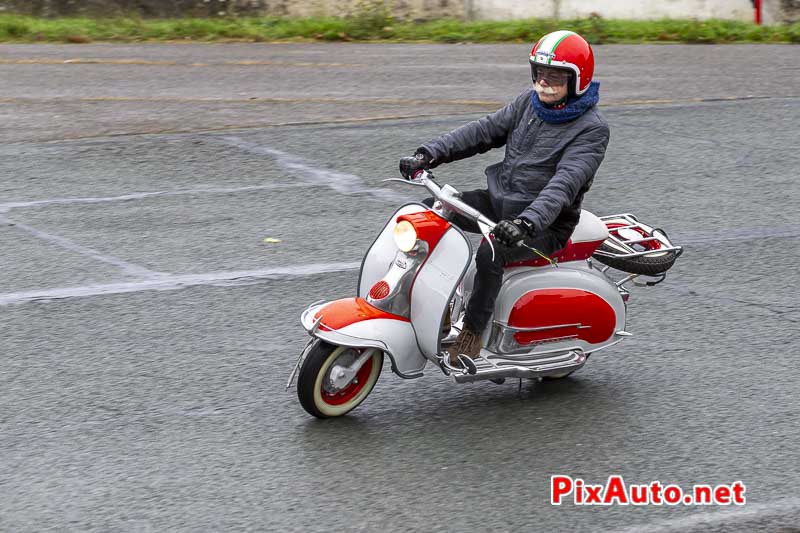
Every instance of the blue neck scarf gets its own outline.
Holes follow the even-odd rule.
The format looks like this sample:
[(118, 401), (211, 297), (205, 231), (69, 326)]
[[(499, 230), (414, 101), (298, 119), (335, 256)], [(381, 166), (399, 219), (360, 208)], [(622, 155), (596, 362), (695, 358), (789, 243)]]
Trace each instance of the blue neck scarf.
[(577, 118), (599, 102), (599, 82), (593, 81), (585, 93), (581, 96), (570, 98), (565, 107), (558, 109), (547, 107), (541, 102), (537, 93), (534, 90), (531, 95), (531, 102), (534, 112), (542, 121), (550, 123), (563, 123), (568, 122)]

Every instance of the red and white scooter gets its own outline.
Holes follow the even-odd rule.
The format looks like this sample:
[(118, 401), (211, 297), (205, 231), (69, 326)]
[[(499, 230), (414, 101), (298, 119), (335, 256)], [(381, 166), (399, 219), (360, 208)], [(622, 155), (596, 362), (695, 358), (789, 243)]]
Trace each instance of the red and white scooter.
[[(490, 324), (483, 335), (481, 353), (475, 360), (460, 355), (461, 365), (450, 366), (445, 349), (458, 336), (475, 274), (471, 243), (461, 230), (449, 222), (455, 212), (475, 221), (488, 241), (495, 223), (463, 202), (453, 186), (439, 186), (429, 172), (422, 171), (412, 180), (387, 179), (426, 187), (436, 201), (432, 209), (417, 203), (404, 205), (390, 218), (362, 261), (357, 297), (311, 304), (301, 315), (301, 323), (311, 337), (286, 384), (289, 389), (297, 375), (297, 396), (307, 412), (321, 418), (342, 416), (363, 402), (374, 387), (387, 355), (394, 373), (406, 379), (421, 377), (429, 361), (457, 383), (491, 380), (500, 383), (506, 378), (564, 378), (582, 367), (591, 353), (617, 343), (630, 334), (625, 331), (627, 302), (630, 295), (624, 284), (646, 275), (645, 286), (660, 283), (683, 249), (671, 243), (665, 232), (642, 223), (629, 214), (598, 217), (584, 210), (568, 245), (551, 256), (508, 265)], [(630, 273), (617, 282), (607, 275), (610, 267)], [(445, 323), (452, 316), (452, 327)]]

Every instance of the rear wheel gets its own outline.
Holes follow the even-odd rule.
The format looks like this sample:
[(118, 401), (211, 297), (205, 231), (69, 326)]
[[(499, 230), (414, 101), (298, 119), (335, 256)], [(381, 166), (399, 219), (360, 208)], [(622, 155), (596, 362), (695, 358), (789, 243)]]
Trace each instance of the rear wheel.
[[(300, 403), (308, 413), (319, 418), (330, 418), (344, 415), (362, 403), (372, 390), (380, 374), (383, 361), (383, 351), (370, 348), (356, 348), (332, 345), (323, 341), (317, 341), (307, 355), (299, 372), (297, 384), (297, 392)], [(369, 349), (372, 353), (352, 378), (349, 374), (349, 367), (365, 354)]]

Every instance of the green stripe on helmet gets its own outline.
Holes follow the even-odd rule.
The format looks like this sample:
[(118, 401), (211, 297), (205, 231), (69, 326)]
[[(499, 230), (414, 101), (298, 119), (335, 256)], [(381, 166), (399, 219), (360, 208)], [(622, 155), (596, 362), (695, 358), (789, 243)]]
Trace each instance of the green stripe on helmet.
[(573, 32), (565, 30), (560, 30), (551, 33), (545, 36), (542, 41), (541, 45), (537, 51), (541, 51), (543, 52), (550, 53), (554, 52), (555, 48), (558, 44), (564, 37), (569, 35), (573, 33)]
[(562, 36), (558, 40), (552, 48), (551, 51), (552, 54), (549, 59), (548, 64), (552, 63), (552, 59), (556, 56), (555, 55), (557, 48), (561, 43), (565, 39), (570, 36), (575, 34), (574, 32), (568, 31)]

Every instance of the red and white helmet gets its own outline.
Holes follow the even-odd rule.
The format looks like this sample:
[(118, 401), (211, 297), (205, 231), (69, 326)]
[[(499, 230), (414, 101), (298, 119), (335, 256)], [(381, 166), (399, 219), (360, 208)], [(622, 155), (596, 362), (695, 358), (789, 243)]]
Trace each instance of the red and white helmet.
[(561, 30), (545, 35), (535, 44), (531, 52), (530, 58), (531, 68), (535, 78), (535, 70), (537, 66), (565, 69), (572, 73), (569, 90), (571, 95), (582, 95), (588, 88), (592, 80), (594, 68), (594, 59), (592, 49), (588, 42), (578, 34), (571, 31)]

